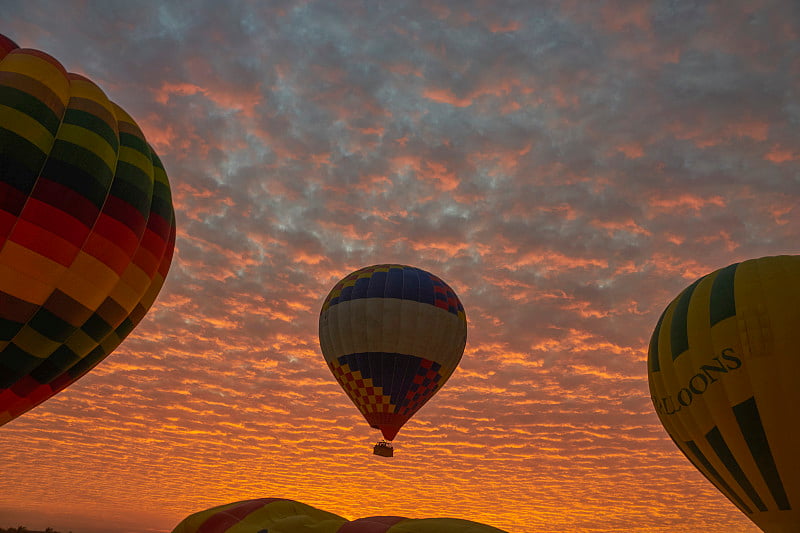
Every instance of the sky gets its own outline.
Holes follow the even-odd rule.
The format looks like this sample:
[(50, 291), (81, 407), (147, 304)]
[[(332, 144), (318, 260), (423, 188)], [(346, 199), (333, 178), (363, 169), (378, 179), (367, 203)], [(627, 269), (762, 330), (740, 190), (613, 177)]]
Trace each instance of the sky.
[[(0, 428), (0, 525), (91, 533), (167, 533), (188, 514), (222, 503), (261, 497), (288, 497), (352, 519), (375, 515), (472, 519), (511, 532), (757, 532), (757, 528), (693, 468), (662, 429), (648, 395), (646, 347), (660, 312), (684, 287), (706, 273), (747, 258), (798, 253), (797, 228), (800, 221), (800, 4), (792, 0), (702, 1), (305, 0), (163, 2), (0, 0), (0, 31), (21, 46), (48, 51), (69, 70), (89, 77), (134, 117), (163, 161), (170, 179), (177, 221), (176, 253), (166, 283), (148, 316), (115, 352), (66, 391)], [(460, 366), (441, 390), (398, 434), (392, 460), (372, 456), (371, 445), (380, 438), (349, 401), (324, 363), (317, 340), (318, 314), (329, 289), (352, 270), (381, 262), (418, 266), (443, 278), (459, 295), (468, 317), (468, 342)]]

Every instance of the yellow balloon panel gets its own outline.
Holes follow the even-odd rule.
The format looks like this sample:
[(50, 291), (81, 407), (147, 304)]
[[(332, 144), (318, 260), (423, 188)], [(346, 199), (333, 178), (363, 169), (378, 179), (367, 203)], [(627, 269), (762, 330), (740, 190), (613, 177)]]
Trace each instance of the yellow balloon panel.
[(648, 372), (652, 400), (662, 424), (687, 458), (727, 497), (764, 531), (800, 531), (800, 386), (800, 256), (777, 256), (744, 261), (713, 272), (688, 287), (670, 303), (656, 326), (649, 349)]
[(463, 352), (462, 342), (466, 334), (466, 323), (456, 315), (434, 306), (408, 300), (379, 298), (368, 298), (344, 302), (329, 309), (326, 314), (326, 320), (320, 324), (322, 350), (327, 362), (348, 354), (371, 352), (400, 353), (428, 359), (440, 364), (448, 376), (456, 367)]

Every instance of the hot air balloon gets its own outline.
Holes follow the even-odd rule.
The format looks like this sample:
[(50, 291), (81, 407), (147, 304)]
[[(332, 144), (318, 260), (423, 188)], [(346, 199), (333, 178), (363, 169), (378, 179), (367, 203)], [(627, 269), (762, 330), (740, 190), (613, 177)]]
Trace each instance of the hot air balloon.
[(296, 501), (279, 498), (260, 498), (222, 505), (192, 514), (180, 522), (171, 533), (223, 533), (241, 531), (256, 533), (263, 531), (271, 533), (301, 533), (305, 531), (317, 533), (336, 533), (346, 520), (339, 516)]
[(76, 381), (115, 349), (145, 315), (156, 298), (170, 266), (175, 238), (175, 222), (169, 183), (162, 164), (133, 119), (85, 77), (67, 72), (57, 60), (38, 50), (19, 48), (14, 42), (0, 34), (0, 426), (8, 422)]
[(766, 532), (800, 532), (800, 256), (779, 256), (753, 259), (725, 267), (703, 277), (686, 288), (669, 304), (656, 325), (649, 347), (648, 372), (652, 400), (660, 420), (678, 447), (701, 473), (753, 522)]
[(362, 268), (345, 277), (334, 286), (323, 303), (319, 323), (319, 336), (322, 353), (333, 375), (371, 426), (381, 431), (385, 440), (374, 446), (375, 455), (393, 456), (390, 442), (402, 427), (444, 384), (458, 365), (465, 347), (467, 327), (463, 306), (453, 290), (437, 276), (418, 268), (403, 265), (383, 264)]
[(296, 501), (279, 498), (263, 498), (237, 502), (220, 506), (190, 515), (177, 525), (172, 533), (358, 533), (504, 533), (502, 530), (472, 521), (450, 518), (411, 519), (393, 516), (385, 516), (365, 518), (349, 521), (339, 516)]

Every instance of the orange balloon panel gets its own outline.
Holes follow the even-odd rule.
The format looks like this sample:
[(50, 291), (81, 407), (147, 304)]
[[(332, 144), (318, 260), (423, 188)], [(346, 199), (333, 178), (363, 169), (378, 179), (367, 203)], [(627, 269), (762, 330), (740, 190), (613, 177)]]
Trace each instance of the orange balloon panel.
[(355, 271), (336, 284), (323, 304), (319, 325), (320, 346), (326, 361), (337, 380), (371, 426), (381, 430), (386, 440), (391, 440), (406, 421), (442, 387), (460, 362), (466, 342), (467, 325), (463, 306), (453, 290), (439, 278), (421, 269), (402, 265), (375, 265)]
[(758, 526), (769, 532), (800, 532), (800, 350), (800, 256), (779, 256), (749, 260), (720, 269), (693, 283), (669, 304), (655, 327), (649, 350), (648, 373), (652, 399), (661, 422), (682, 452), (712, 483)]
[(0, 426), (67, 387), (108, 355), (132, 330), (153, 303), (167, 275), (174, 249), (175, 221), (168, 179), (161, 163), (133, 119), (87, 78), (66, 72), (59, 62), (41, 51), (19, 48), (10, 39), (0, 35)]

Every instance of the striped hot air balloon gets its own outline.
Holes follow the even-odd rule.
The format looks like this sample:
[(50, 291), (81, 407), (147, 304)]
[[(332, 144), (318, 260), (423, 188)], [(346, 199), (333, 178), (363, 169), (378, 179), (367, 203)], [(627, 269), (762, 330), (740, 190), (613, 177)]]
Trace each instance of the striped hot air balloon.
[(159, 159), (132, 118), (87, 78), (67, 72), (56, 59), (40, 51), (21, 48), (0, 34), (0, 425), (5, 424), (77, 380), (115, 349), (145, 315), (158, 294), (171, 263), (175, 237), (175, 221), (168, 179)]
[(428, 272), (411, 266), (383, 264), (366, 267), (353, 272), (335, 285), (323, 303), (319, 323), (319, 338), (322, 352), (331, 372), (370, 425), (380, 430), (386, 440), (392, 440), (401, 428), (444, 384), (458, 365), (465, 347), (467, 330), (466, 318), (463, 307), (455, 293), (443, 280)]
[(676, 444), (697, 469), (758, 526), (768, 532), (800, 532), (800, 340), (800, 256), (780, 256), (754, 259), (724, 267), (698, 280), (683, 291), (669, 304), (656, 325), (649, 348), (648, 371), (652, 400), (661, 422)]
[(296, 501), (278, 498), (263, 498), (237, 502), (220, 506), (193, 514), (186, 518), (174, 529), (172, 533), (504, 533), (502, 530), (472, 521), (450, 518), (411, 519), (392, 516), (371, 517), (350, 521), (336, 515)]
[(305, 531), (317, 533), (336, 533), (346, 520), (339, 516), (296, 501), (279, 498), (261, 498), (226, 504), (192, 514), (180, 522), (172, 533), (277, 533), (282, 532), (301, 533)]

